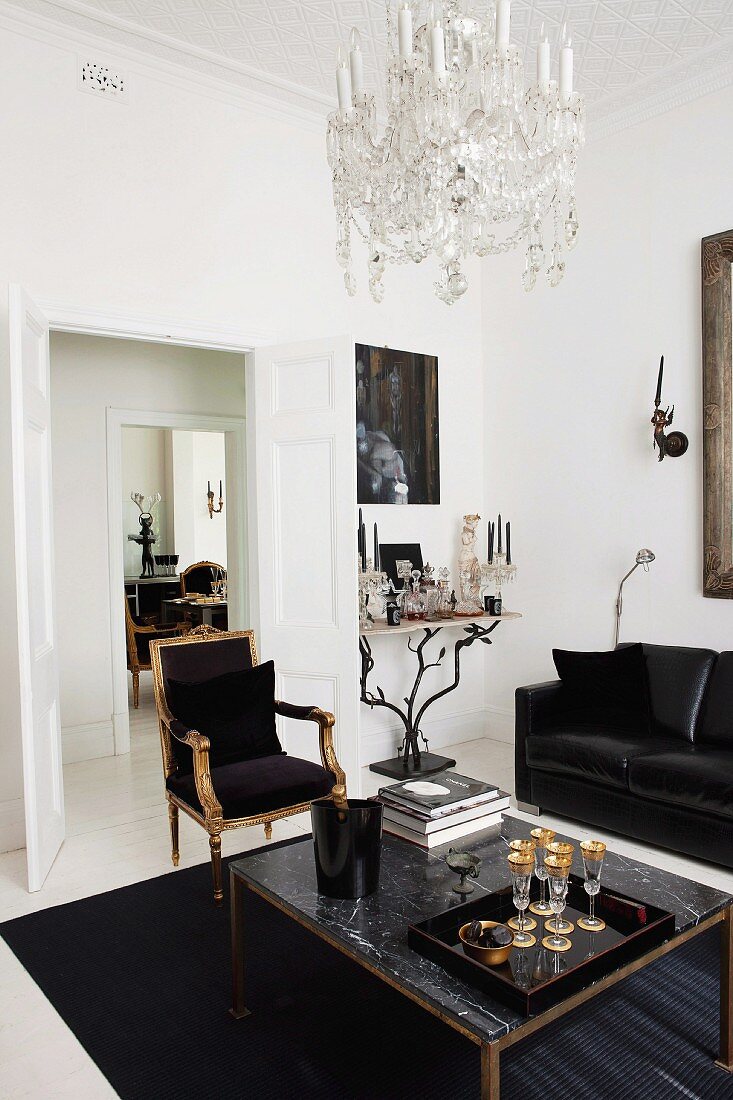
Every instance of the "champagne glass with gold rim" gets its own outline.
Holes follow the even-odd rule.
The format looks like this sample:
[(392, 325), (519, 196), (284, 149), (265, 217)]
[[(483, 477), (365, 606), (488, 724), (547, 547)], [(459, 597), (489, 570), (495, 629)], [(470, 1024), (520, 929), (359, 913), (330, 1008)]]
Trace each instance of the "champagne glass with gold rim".
[[(536, 843), (534, 839), (516, 839), (509, 842), (509, 847), (511, 851), (520, 852), (527, 852), (535, 855), (535, 865), (533, 869), (537, 871), (536, 858)], [(529, 917), (524, 914), (522, 920), (522, 930), (527, 931), (532, 931), (537, 927), (537, 923), (533, 918)], [(518, 917), (512, 917), (507, 921), (507, 925), (514, 931), (518, 931), (520, 928)]]
[(513, 902), (518, 912), (518, 918), (517, 929), (514, 934), (513, 946), (519, 948), (527, 948), (536, 945), (536, 938), (525, 930), (524, 915), (529, 903), (529, 896), (531, 877), (535, 862), (534, 850), (517, 851), (511, 850), (508, 856), (508, 862), (512, 877)]
[(565, 906), (568, 878), (573, 857), (565, 855), (558, 855), (550, 853), (545, 858), (545, 866), (548, 872), (548, 878), (550, 902), (555, 917), (554, 921), (547, 921), (545, 928), (549, 931), (553, 922), (552, 934), (544, 937), (541, 944), (550, 951), (563, 952), (569, 950), (572, 945), (570, 939), (559, 931), (557, 925), (559, 919)]
[(539, 883), (540, 891), (540, 897), (538, 901), (530, 904), (529, 911), (539, 916), (547, 917), (552, 911), (546, 898), (547, 882), (547, 874), (544, 862), (547, 845), (553, 841), (556, 835), (554, 830), (539, 827), (531, 830), (531, 835), (537, 845), (535, 854), (536, 860), (535, 875)]
[(589, 932), (599, 932), (606, 928), (605, 922), (595, 915), (595, 897), (599, 893), (601, 873), (606, 849), (606, 845), (599, 841), (585, 841), (580, 844), (584, 865), (585, 875), (584, 888), (589, 897), (589, 915), (578, 920), (578, 926)]
[[(571, 866), (574, 849), (574, 845), (568, 842), (554, 840), (548, 844), (546, 850), (548, 855), (559, 856), (570, 859)], [(555, 915), (545, 922), (545, 930), (549, 931), (553, 931), (557, 930), (560, 935), (567, 935), (573, 932), (574, 926), (570, 921), (563, 919), (559, 919), (554, 908), (552, 909)], [(565, 892), (567, 895), (567, 877), (566, 875), (565, 888)], [(547, 866), (546, 859), (545, 866)]]

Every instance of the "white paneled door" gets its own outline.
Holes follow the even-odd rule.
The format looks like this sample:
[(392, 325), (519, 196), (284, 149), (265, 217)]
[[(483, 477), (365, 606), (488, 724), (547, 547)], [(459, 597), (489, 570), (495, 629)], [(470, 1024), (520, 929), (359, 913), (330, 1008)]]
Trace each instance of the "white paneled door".
[(41, 888), (64, 839), (64, 814), (54, 590), (53, 537), (51, 475), (50, 380), (48, 322), (21, 287), (10, 286), (9, 301), (12, 443), (16, 575), (26, 838), (29, 891)]
[[(258, 601), (258, 648), (261, 661), (275, 660), (278, 698), (297, 704), (319, 706), (336, 714), (335, 749), (347, 776), (349, 794), (359, 794), (358, 689), (358, 627), (355, 502), (356, 498), (354, 344), (349, 336), (259, 349), (249, 363), (248, 386), (249, 405), (248, 432), (254, 427), (254, 476), (249, 496), (258, 532), (257, 561), (252, 563), (252, 578)], [(281, 737), (289, 754), (318, 760), (316, 726), (283, 720)]]

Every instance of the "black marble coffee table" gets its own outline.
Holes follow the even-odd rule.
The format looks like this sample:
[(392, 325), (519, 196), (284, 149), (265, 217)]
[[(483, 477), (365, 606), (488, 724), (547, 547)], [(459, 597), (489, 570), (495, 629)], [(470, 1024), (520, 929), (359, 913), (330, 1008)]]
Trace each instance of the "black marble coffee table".
[[(608, 851), (603, 865), (604, 886), (675, 913), (675, 937), (542, 1013), (526, 1019), (407, 947), (407, 924), (423, 920), (463, 900), (450, 889), (455, 879), (443, 861), (448, 846), (429, 852), (386, 834), (383, 840), (380, 886), (376, 894), (358, 901), (329, 900), (317, 893), (312, 841), (308, 839), (281, 848), (262, 849), (230, 864), (233, 971), (233, 1015), (239, 1019), (249, 1014), (245, 1006), (245, 962), (242, 941), (246, 890), (252, 891), (476, 1043), (481, 1049), (481, 1100), (499, 1100), (499, 1053), (717, 923), (721, 931), (721, 1026), (719, 1067), (733, 1073), (733, 926), (730, 895)], [(529, 824), (507, 816), (500, 835), (478, 833), (466, 839), (463, 846), (481, 856), (482, 868), (475, 890), (490, 893), (508, 884), (506, 864), (507, 840), (528, 835)]]

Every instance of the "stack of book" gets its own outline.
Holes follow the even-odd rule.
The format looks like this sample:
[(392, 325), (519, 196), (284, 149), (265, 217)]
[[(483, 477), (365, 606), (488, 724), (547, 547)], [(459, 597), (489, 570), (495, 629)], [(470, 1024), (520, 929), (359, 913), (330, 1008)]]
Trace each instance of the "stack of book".
[(429, 780), (408, 780), (381, 788), (377, 797), (384, 807), (383, 816), (383, 830), (428, 849), (436, 846), (451, 843), (469, 834), (500, 825), (503, 811), (509, 804), (509, 795), (488, 783), (466, 777), (453, 772), (445, 772)]

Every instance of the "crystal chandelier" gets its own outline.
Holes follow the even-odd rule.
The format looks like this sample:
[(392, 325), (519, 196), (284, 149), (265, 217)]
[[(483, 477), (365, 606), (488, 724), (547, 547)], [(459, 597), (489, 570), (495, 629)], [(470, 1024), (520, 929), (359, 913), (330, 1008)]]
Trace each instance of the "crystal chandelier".
[(468, 12), (463, 0), (446, 0), (444, 12), (431, 2), (426, 18), (420, 19), (421, 0), (401, 0), (397, 15), (397, 35), (387, 0), (387, 119), (380, 139), (374, 98), (364, 90), (362, 50), (358, 30), (352, 31), (350, 51), (339, 48), (336, 73), (339, 108), (328, 118), (327, 149), (337, 220), (337, 255), (350, 296), (357, 290), (351, 267), (351, 238), (356, 234), (366, 242), (370, 292), (377, 303), (384, 297), (383, 274), (387, 263), (420, 262), (433, 252), (441, 269), (434, 290), (441, 300), (451, 305), (468, 289), (461, 265), (466, 256), (503, 253), (525, 242), (524, 288), (531, 291), (543, 266), (550, 284), (556, 287), (564, 273), (563, 247), (573, 247), (578, 231), (574, 191), (577, 151), (584, 141), (582, 99), (573, 90), (573, 57), (570, 39), (563, 27), (557, 80), (551, 78), (550, 42), (541, 29), (535, 82), (526, 88), (523, 63), (517, 48), (509, 44), (510, 0), (499, 0), (485, 22)]

